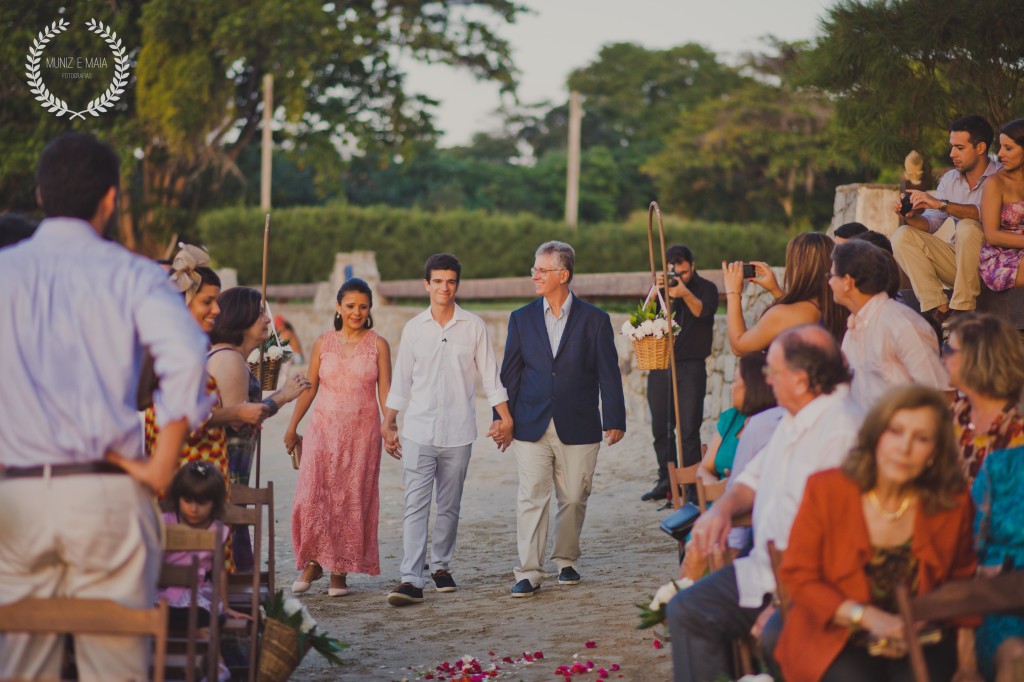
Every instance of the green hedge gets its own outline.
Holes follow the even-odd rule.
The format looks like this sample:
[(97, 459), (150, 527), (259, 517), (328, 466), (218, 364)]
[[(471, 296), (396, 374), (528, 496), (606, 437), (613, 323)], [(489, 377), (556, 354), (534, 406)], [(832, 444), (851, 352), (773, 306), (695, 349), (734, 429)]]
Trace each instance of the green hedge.
[[(281, 209), (273, 212), (269, 256), (269, 279), (271, 283), (298, 283), (327, 280), (336, 252), (375, 250), (381, 277), (386, 280), (422, 277), (422, 262), (433, 253), (449, 250), (463, 261), (463, 277), (470, 278), (527, 275), (537, 246), (546, 240), (559, 239), (575, 246), (579, 273), (637, 271), (649, 268), (646, 213), (634, 215), (626, 224), (583, 224), (575, 233), (563, 224), (527, 214), (508, 215), (471, 211), (427, 212), (422, 210), (338, 205)], [(782, 264), (789, 235), (784, 228), (757, 224), (704, 223), (665, 218), (666, 244), (685, 243), (694, 250), (698, 268), (716, 268), (722, 259), (764, 260), (772, 264)], [(258, 209), (231, 208), (207, 213), (199, 218), (198, 231), (217, 266), (237, 268), (240, 283), (252, 285), (260, 281), (264, 217)]]

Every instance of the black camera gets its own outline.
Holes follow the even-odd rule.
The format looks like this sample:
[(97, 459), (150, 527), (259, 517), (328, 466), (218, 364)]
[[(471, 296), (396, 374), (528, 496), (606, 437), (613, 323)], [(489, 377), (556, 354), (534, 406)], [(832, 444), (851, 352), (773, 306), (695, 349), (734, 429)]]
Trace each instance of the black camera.
[(907, 216), (913, 211), (913, 207), (909, 193), (905, 192), (901, 194), (901, 207), (900, 209), (901, 215)]
[(676, 287), (679, 283), (679, 279), (674, 271), (669, 271), (668, 276), (667, 282), (669, 288)]
[(757, 275), (756, 269), (754, 265), (750, 263), (744, 263), (742, 267), (743, 279), (751, 279), (756, 277)]

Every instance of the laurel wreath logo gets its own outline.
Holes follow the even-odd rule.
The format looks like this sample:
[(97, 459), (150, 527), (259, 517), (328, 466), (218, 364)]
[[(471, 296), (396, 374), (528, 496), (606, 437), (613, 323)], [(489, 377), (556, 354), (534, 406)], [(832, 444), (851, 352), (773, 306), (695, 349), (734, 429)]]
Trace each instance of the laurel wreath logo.
[(40, 32), (34, 40), (26, 61), (26, 74), (31, 90), (43, 107), (58, 117), (70, 114), (69, 121), (79, 117), (84, 120), (87, 113), (95, 117), (111, 108), (120, 99), (128, 79), (129, 62), (124, 48), (116, 33), (102, 22), (92, 18), (85, 25), (89, 30), (104, 39), (114, 55), (115, 69), (111, 83), (101, 96), (90, 101), (83, 111), (72, 111), (65, 101), (55, 96), (43, 83), (40, 73), (40, 59), (45, 48), (51, 40), (72, 26), (62, 18)]

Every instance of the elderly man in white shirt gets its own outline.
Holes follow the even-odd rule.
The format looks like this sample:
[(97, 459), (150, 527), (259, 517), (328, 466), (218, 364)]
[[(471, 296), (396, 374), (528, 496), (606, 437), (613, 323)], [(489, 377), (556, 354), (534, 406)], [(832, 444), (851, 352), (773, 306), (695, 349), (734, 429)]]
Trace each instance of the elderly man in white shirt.
[(833, 262), (829, 282), (835, 301), (849, 310), (848, 330), (842, 343), (842, 350), (853, 373), (851, 395), (866, 411), (893, 385), (916, 383), (943, 391), (951, 391), (948, 374), (940, 358), (938, 339), (934, 330), (923, 317), (908, 307), (890, 298), (886, 291), (889, 285), (891, 257), (885, 251), (864, 241), (853, 240), (836, 247), (832, 255)]
[(725, 549), (732, 518), (751, 511), (755, 543), (751, 554), (701, 580), (672, 599), (668, 609), (675, 682), (705, 682), (729, 675), (729, 641), (749, 633), (756, 622), (759, 626), (771, 612), (767, 608), (776, 587), (766, 543), (771, 540), (784, 549), (809, 475), (839, 465), (854, 443), (864, 413), (848, 394), (849, 371), (832, 336), (820, 326), (802, 326), (784, 332), (773, 341), (767, 355), (766, 375), (780, 406), (787, 411), (762, 453), (749, 464), (726, 495), (698, 520), (692, 533), (699, 552), (708, 553)]
[[(476, 374), (480, 376), (489, 403), (499, 416), (487, 435), (506, 447), (512, 440), (512, 418), (507, 405), (508, 395), (501, 382), (495, 356), (483, 320), (454, 303), (462, 266), (452, 254), (435, 254), (425, 262), (425, 286), (430, 298), (430, 307), (405, 324), (381, 429), (387, 453), (403, 458), (404, 476), (403, 558), (401, 564), (401, 582), (387, 597), (388, 604), (399, 606), (422, 602), (429, 512), (435, 483), (437, 510), (433, 531), (430, 562), (431, 577), (438, 592), (456, 591), (449, 564), (454, 556), (463, 487), (470, 459), (472, 443), (477, 437), (474, 403)], [(396, 424), (397, 413), (405, 412), (400, 442)]]
[[(983, 117), (972, 115), (957, 119), (950, 124), (950, 159), (955, 167), (942, 177), (934, 194), (916, 190), (907, 192), (912, 208), (909, 214), (904, 215), (900, 199), (895, 202), (894, 211), (903, 217), (907, 223), (891, 236), (895, 258), (910, 280), (921, 309), (942, 323), (955, 311), (970, 311), (975, 309), (980, 287), (978, 267), (983, 235), (980, 219), (980, 205), (985, 181), (1002, 168), (1000, 163), (989, 158), (989, 151), (995, 134), (991, 126)], [(952, 244), (934, 236), (948, 218), (954, 219), (956, 227)], [(944, 291), (947, 287), (952, 289), (952, 296), (948, 301)]]

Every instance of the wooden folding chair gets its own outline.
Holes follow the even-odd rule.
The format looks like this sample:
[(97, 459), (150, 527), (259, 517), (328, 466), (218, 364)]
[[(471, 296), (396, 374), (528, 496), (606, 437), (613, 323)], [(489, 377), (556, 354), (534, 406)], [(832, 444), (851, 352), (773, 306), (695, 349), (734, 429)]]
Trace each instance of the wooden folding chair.
[(784, 550), (778, 549), (774, 540), (767, 541), (767, 547), (776, 584), (777, 607), (779, 610), (780, 618), (784, 620), (791, 603), (791, 599), (780, 578), (780, 571), (784, 554)]
[(151, 608), (138, 609), (127, 607), (113, 600), (100, 599), (50, 598), (35, 598), (31, 597), (9, 604), (0, 606), (0, 631), (36, 634), (79, 634), (125, 636), (152, 636), (154, 640), (154, 650), (152, 678), (155, 682), (163, 682), (165, 678), (167, 632), (168, 628), (168, 609), (166, 600), (161, 599), (157, 605)]
[[(255, 570), (250, 574), (235, 574), (228, 576), (228, 602), (232, 608), (248, 613), (252, 618), (251, 623), (241, 619), (228, 619), (223, 628), (227, 631), (246, 633), (249, 640), (249, 653), (246, 677), (250, 682), (254, 682), (255, 678), (259, 641), (259, 612), (261, 573), (259, 569), (261, 559), (262, 537), (262, 515), (259, 505), (243, 507), (231, 503), (226, 504), (222, 522), (232, 526), (253, 526), (252, 536), (254, 563)], [(232, 498), (235, 499), (235, 490), (241, 486), (237, 484), (232, 487)]]
[(705, 483), (702, 478), (698, 476), (696, 481), (698, 500), (698, 505), (702, 512), (707, 511), (710, 507), (712, 502), (718, 499), (724, 495), (728, 481), (727, 477), (711, 483)]
[(210, 614), (209, 641), (200, 641), (197, 636), (198, 624), (197, 593), (204, 576), (199, 575), (198, 557), (194, 557), (191, 567), (163, 564), (159, 583), (160, 587), (180, 586), (188, 588), (191, 596), (187, 631), (183, 633), (170, 631), (168, 635), (168, 674), (183, 671), (186, 682), (193, 682), (197, 677), (197, 672), (202, 670), (201, 657), (206, 656), (205, 676), (210, 680), (217, 679), (219, 655), (221, 590), (225, 553), (219, 525), (212, 530), (195, 529), (182, 525), (167, 525), (165, 529), (164, 551), (210, 552), (214, 561), (210, 577), (212, 588)]
[[(267, 533), (267, 550), (266, 571), (259, 570), (262, 589), (261, 597), (275, 593), (275, 575), (276, 571), (275, 550), (274, 496), (273, 481), (268, 481), (266, 488), (254, 488), (241, 484), (233, 484), (231, 491), (232, 503), (242, 506), (254, 505), (261, 514), (265, 511), (266, 515), (265, 526)], [(260, 559), (254, 548), (254, 563), (257, 567), (261, 566)]]
[(909, 654), (915, 682), (929, 682), (929, 675), (915, 624), (921, 622), (939, 623), (968, 616), (1007, 613), (1024, 615), (1024, 573), (1017, 571), (1008, 571), (992, 577), (948, 582), (932, 592), (911, 598), (907, 585), (897, 585), (896, 594), (897, 602), (904, 625)]

